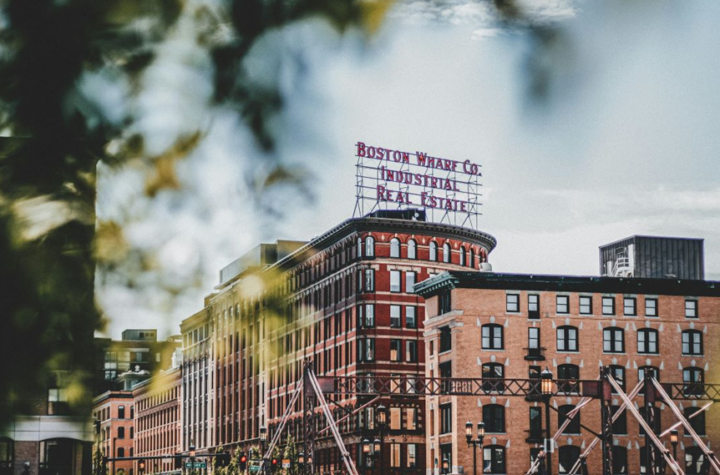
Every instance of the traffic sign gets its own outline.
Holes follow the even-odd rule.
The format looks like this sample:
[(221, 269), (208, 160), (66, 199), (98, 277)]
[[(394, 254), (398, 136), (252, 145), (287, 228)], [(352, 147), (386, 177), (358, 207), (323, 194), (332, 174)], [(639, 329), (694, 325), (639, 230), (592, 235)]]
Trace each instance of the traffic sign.
[(207, 463), (205, 462), (186, 462), (185, 464), (185, 468), (190, 469), (206, 469), (207, 467)]

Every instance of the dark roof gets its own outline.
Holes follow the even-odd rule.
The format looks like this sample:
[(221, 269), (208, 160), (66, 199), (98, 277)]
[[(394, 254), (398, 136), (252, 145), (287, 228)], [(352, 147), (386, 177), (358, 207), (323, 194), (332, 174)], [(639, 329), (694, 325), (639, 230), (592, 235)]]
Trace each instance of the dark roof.
[(351, 234), (357, 232), (392, 232), (412, 234), (423, 234), (431, 236), (461, 238), (485, 247), (490, 253), (498, 243), (494, 237), (484, 232), (451, 224), (380, 217), (375, 217), (370, 214), (362, 217), (348, 219), (313, 239), (298, 250), (268, 267), (278, 267), (282, 269), (290, 268), (305, 260), (320, 249), (327, 248)]
[(458, 288), (497, 289), (520, 290), (586, 292), (673, 295), (704, 296), (720, 297), (720, 281), (685, 280), (662, 278), (628, 278), (551, 275), (516, 274), (485, 272), (449, 271), (415, 285), (415, 292), (425, 298), (431, 297), (444, 290)]

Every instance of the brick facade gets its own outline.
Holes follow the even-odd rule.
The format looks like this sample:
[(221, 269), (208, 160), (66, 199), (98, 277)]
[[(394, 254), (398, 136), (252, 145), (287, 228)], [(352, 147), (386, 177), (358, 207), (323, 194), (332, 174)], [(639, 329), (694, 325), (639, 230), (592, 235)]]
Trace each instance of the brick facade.
[[(449, 363), (453, 377), (482, 378), (500, 370), (505, 378), (529, 378), (537, 375), (536, 371), (549, 368), (555, 376), (577, 372), (577, 379), (598, 379), (600, 365), (611, 366), (623, 376), (628, 393), (638, 382), (639, 372), (645, 366), (658, 368), (660, 382), (683, 382), (691, 373), (703, 375), (705, 381), (718, 381), (717, 370), (709, 364), (715, 358), (720, 337), (720, 293), (717, 282), (644, 279), (584, 278), (524, 275), (451, 273), (423, 283), (418, 290), (426, 299), (425, 343), (427, 376), (440, 376), (441, 365)], [(487, 454), (504, 452), (504, 471), (496, 471), (496, 464), (477, 473), (525, 474), (530, 465), (531, 451), (540, 449), (543, 434), (529, 432), (531, 408), (541, 414), (539, 422), (545, 424), (545, 408), (542, 402), (527, 401), (521, 397), (504, 397), (500, 391), (478, 397), (437, 396), (426, 399), (430, 422), (427, 429), (428, 449), (426, 463), (439, 473), (446, 448), (453, 473), (472, 473), (472, 450), (467, 447), (464, 434), (466, 420), (475, 424), (487, 414), (504, 413), (504, 427), (496, 432), (486, 430), (485, 443)], [(625, 433), (614, 436), (619, 460), (626, 454), (627, 463), (618, 462), (617, 473), (640, 474), (640, 448), (644, 446), (637, 421), (628, 413)], [(561, 455), (584, 449), (594, 438), (588, 430), (581, 428), (576, 433), (563, 434), (553, 455), (554, 473), (564, 473), (559, 464)], [(705, 415), (705, 424), (697, 423), (712, 448), (720, 443), (720, 434), (710, 429), (720, 424), (720, 410), (711, 408)], [(581, 411), (581, 424), (600, 433), (600, 401), (593, 401)], [(682, 460), (686, 453), (693, 461), (693, 441), (681, 431), (678, 457)], [(602, 470), (601, 450), (598, 446), (587, 460), (591, 474)], [(667, 428), (676, 420), (667, 408), (659, 404), (662, 430)], [(552, 406), (556, 409), (577, 404), (579, 397), (553, 398)], [(443, 431), (442, 408), (451, 409), (451, 432)], [(676, 402), (681, 411), (703, 405), (691, 399)], [(440, 351), (442, 332), (450, 333), (451, 343), (449, 351)], [(440, 312), (439, 298), (450, 293), (449, 311)], [(530, 296), (538, 296), (539, 310), (531, 316), (529, 310)], [(552, 434), (558, 429), (558, 413), (551, 409)], [(530, 342), (531, 331), (540, 338), (537, 343)], [(621, 404), (618, 397), (613, 397), (613, 405)], [(482, 467), (481, 456), (478, 452), (478, 467)], [(635, 400), (642, 407), (642, 395)], [(486, 427), (494, 422), (485, 420)]]
[[(183, 451), (193, 439), (199, 451), (225, 445), (246, 452), (259, 442), (260, 427), (267, 427), (270, 440), (302, 374), (303, 360), (313, 359), (317, 375), (338, 376), (373, 373), (421, 375), (425, 372), (422, 339), (424, 312), (423, 300), (408, 289), (408, 273), (414, 273), (415, 283), (446, 270), (478, 269), (495, 245), (494, 238), (480, 232), (449, 225), (397, 219), (366, 217), (348, 220), (276, 263), (243, 273), (206, 299), (206, 308), (181, 324), (184, 341), (183, 406)], [(392, 422), (382, 454), (386, 466), (390, 464), (392, 450), (397, 469), (409, 474), (425, 472), (424, 402), (421, 397), (394, 398), (376, 402), (390, 408)], [(364, 437), (377, 437), (377, 431), (368, 425), (369, 411), (363, 411), (339, 425), (352, 456), (362, 466), (360, 443)], [(316, 438), (315, 472), (328, 473), (341, 467), (336, 445), (327, 431)], [(293, 409), (287, 430), (300, 442), (303, 436), (301, 399)], [(336, 402), (348, 409), (370, 401), (359, 397)], [(207, 387), (195, 390), (198, 380), (189, 371), (204, 373)], [(206, 418), (195, 415), (202, 406), (208, 411)]]

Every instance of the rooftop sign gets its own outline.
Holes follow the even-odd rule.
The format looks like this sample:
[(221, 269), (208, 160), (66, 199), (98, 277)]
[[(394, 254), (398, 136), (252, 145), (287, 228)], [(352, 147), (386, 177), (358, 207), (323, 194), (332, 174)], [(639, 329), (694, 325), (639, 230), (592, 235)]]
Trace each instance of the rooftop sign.
[(356, 146), (356, 205), (354, 215), (359, 216), (380, 209), (424, 208), (429, 220), (470, 227), (477, 229), (480, 203), (479, 198), (480, 179), (482, 175), (479, 165), (469, 160), (459, 161), (431, 155), (425, 152), (418, 151), (414, 153), (358, 142)]

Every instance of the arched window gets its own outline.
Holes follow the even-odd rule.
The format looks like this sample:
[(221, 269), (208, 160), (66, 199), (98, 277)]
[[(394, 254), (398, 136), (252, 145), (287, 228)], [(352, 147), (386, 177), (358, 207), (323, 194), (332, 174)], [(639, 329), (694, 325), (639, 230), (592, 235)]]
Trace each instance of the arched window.
[(438, 249), (437, 244), (435, 241), (431, 241), (429, 245), (429, 260), (433, 261), (437, 261), (437, 257)]
[(694, 446), (686, 446), (685, 453), (685, 475), (699, 475), (704, 472), (702, 471), (705, 460), (705, 456), (700, 447)]
[(443, 246), (443, 262), (448, 263), (452, 262), (451, 261), (451, 248), (450, 244), (446, 242)]
[(408, 259), (416, 259), (417, 257), (417, 245), (415, 240), (411, 239), (410, 239), (407, 244), (407, 255)]
[(483, 448), (483, 473), (491, 473), (496, 475), (505, 474), (507, 473), (506, 465), (505, 448), (500, 445), (490, 445)]
[(578, 343), (578, 331), (577, 327), (571, 326), (561, 326), (557, 328), (557, 351), (578, 351), (579, 346)]
[(373, 237), (372, 236), (368, 236), (365, 240), (365, 257), (374, 257), (375, 255), (375, 241)]
[(475, 254), (474, 249), (471, 248), (469, 254), (469, 259), (468, 264), (467, 262), (468, 267), (474, 268), (475, 266)]
[(703, 394), (704, 388), (704, 373), (703, 369), (696, 367), (688, 367), (683, 369), (683, 384), (684, 382), (683, 391), (684, 395), (689, 396), (699, 396)]
[(659, 353), (659, 339), (657, 330), (646, 328), (638, 329), (637, 340), (637, 350), (639, 354), (655, 354)]
[(682, 332), (682, 354), (685, 355), (698, 356), (703, 354), (703, 335), (701, 331), (697, 330), (686, 330)]
[(359, 237), (357, 240), (357, 245), (356, 254), (357, 252), (356, 258), (358, 259), (362, 258), (362, 241)]
[(506, 433), (505, 424), (505, 406), (498, 404), (488, 404), (483, 406), (482, 410), (483, 416), (483, 421), (485, 425), (485, 431), (488, 433)]
[(504, 384), (503, 380), (504, 376), (504, 368), (502, 364), (498, 363), (486, 363), (482, 365), (483, 390), (487, 392), (504, 392)]
[(459, 254), (460, 263), (459, 261), (460, 266), (466, 266), (466, 250), (464, 246), (461, 246), (460, 249), (460, 256)]
[(624, 353), (624, 330), (616, 327), (612, 327), (603, 329), (603, 353)]
[[(626, 381), (625, 374), (625, 367), (618, 365), (609, 365), (610, 374), (624, 391), (626, 387), (625, 382)], [(613, 394), (617, 392), (613, 389)]]
[(125, 407), (124, 405), (120, 405), (118, 408), (118, 419), (125, 419)]
[(574, 393), (579, 392), (579, 366), (572, 364), (562, 364), (558, 366), (557, 378), (558, 380), (558, 390), (567, 393)]
[(613, 475), (628, 475), (627, 450), (625, 447), (617, 445), (612, 447), (612, 454), (613, 460), (612, 465), (612, 471)]
[[(647, 372), (650, 372), (660, 382), (660, 373), (659, 368), (652, 366), (644, 366), (638, 368), (638, 381), (643, 381)], [(644, 387), (641, 389), (639, 394), (644, 394)]]
[(561, 475), (569, 473), (572, 468), (579, 458), (581, 451), (579, 447), (571, 445), (567, 445), (559, 448), (559, 464), (558, 473)]
[[(577, 412), (570, 421), (569, 423), (562, 433), (565, 434), (581, 434), (581, 429), (580, 412)], [(568, 413), (575, 408), (575, 405), (563, 405), (558, 407), (558, 428), (568, 419)]]
[(397, 238), (393, 238), (390, 242), (390, 257), (393, 258), (399, 258), (401, 257), (400, 250), (400, 240)]
[(503, 326), (496, 324), (486, 324), (482, 326), (482, 337), (481, 341), (482, 349), (489, 350), (504, 349), (503, 332)]

